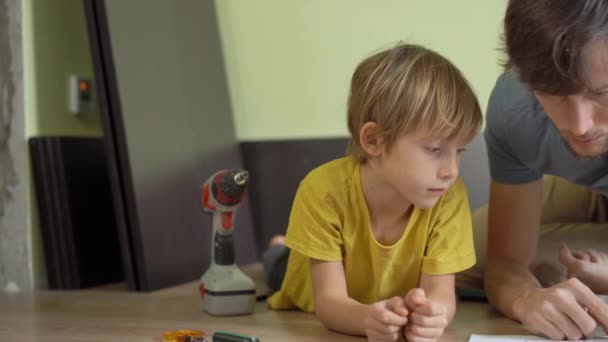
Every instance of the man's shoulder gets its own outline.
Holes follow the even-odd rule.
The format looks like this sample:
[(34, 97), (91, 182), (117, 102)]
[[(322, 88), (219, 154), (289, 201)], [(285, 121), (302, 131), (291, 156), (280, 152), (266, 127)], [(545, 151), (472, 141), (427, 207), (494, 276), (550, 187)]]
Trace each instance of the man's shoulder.
[(542, 112), (542, 108), (529, 88), (520, 81), (518, 75), (512, 72), (506, 72), (499, 76), (492, 91), (489, 101), (487, 115), (502, 116), (503, 120), (516, 120), (523, 116), (537, 115)]
[(497, 80), (489, 100), (486, 116), (486, 134), (490, 132), (494, 139), (509, 141), (516, 145), (521, 143), (529, 147), (530, 143), (540, 144), (546, 142), (553, 142), (553, 138), (558, 138), (554, 127), (538, 101), (530, 89), (525, 85), (521, 83), (517, 75), (511, 72), (502, 74)]
[(560, 161), (563, 152), (560, 146), (560, 138), (559, 133), (548, 117), (532, 92), (526, 85), (522, 84), (515, 73), (505, 73), (498, 78), (489, 100), (486, 116), (486, 127), (484, 133), (489, 158), (491, 175), (493, 179), (506, 183), (521, 183), (540, 178), (550, 165)]

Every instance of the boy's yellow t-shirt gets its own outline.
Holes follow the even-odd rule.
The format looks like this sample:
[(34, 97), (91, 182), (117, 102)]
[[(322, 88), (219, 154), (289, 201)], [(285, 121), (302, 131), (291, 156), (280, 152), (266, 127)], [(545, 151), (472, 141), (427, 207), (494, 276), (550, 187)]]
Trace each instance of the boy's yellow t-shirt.
[(396, 296), (403, 296), (412, 288), (418, 287), (421, 272), (433, 275), (449, 274), (461, 271), (474, 265), (475, 259), (470, 212), (465, 186), (459, 178), (431, 209), (414, 208), (406, 228), (401, 238), (391, 246), (384, 246), (377, 242), (372, 232), (368, 209), (363, 194), (360, 179), (360, 164), (351, 157), (345, 157), (325, 164), (310, 172), (300, 184), (295, 197), (284, 244), (291, 248), (286, 272), (281, 289), (268, 299), (269, 306), (274, 309), (298, 309), (314, 313), (314, 302), (311, 283), (310, 258), (327, 261), (343, 261), (345, 278), (349, 297), (363, 304), (369, 304)]

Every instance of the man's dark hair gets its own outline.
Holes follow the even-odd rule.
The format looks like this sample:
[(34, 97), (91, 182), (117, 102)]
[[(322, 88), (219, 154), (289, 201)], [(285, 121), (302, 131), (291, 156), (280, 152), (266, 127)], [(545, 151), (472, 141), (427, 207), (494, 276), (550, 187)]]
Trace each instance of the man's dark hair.
[(585, 61), (591, 46), (595, 43), (608, 38), (608, 0), (510, 0), (507, 7), (504, 23), (503, 49), (506, 54), (507, 59), (504, 65), (507, 70), (517, 71), (522, 82), (528, 85), (533, 90), (555, 95), (568, 95), (584, 90), (587, 84), (583, 72)]

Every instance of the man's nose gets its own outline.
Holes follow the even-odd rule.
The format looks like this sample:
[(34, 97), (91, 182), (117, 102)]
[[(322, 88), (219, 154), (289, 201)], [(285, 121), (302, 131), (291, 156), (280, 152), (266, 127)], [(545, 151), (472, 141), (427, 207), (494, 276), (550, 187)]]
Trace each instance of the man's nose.
[(571, 109), (568, 115), (568, 129), (574, 136), (582, 136), (591, 130), (594, 124), (594, 112), (593, 103), (582, 96), (578, 96), (574, 97), (571, 97)]

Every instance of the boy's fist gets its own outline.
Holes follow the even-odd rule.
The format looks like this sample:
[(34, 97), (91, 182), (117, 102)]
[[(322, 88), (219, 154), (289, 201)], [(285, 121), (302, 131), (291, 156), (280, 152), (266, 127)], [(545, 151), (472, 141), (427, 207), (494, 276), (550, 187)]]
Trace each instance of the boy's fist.
[(401, 336), (400, 332), (407, 323), (409, 310), (407, 310), (404, 299), (400, 297), (394, 297), (387, 300), (378, 302), (371, 305), (369, 309), (368, 314), (364, 322), (368, 341), (378, 342), (382, 342), (386, 341), (390, 342), (399, 341)]
[(416, 288), (409, 291), (405, 299), (407, 307), (410, 312), (409, 319), (409, 323), (404, 329), (404, 334), (407, 341), (411, 342), (424, 341), (424, 342), (437, 340), (443, 333), (448, 324), (447, 313), (447, 309), (443, 304), (431, 300), (426, 297), (424, 290)]

